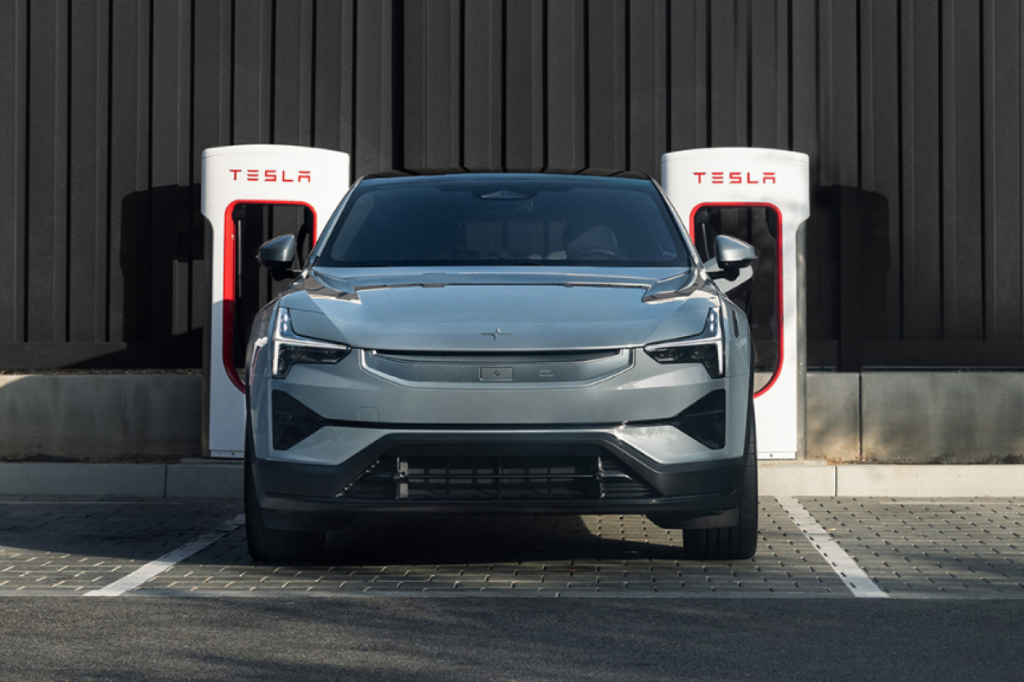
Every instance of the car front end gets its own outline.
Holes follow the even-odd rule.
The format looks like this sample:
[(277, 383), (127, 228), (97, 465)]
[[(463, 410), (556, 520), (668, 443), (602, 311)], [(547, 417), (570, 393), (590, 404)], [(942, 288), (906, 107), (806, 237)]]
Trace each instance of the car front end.
[[(668, 205), (658, 215), (675, 229), (658, 247), (666, 262), (639, 258), (622, 245), (630, 236), (606, 210), (598, 228), (573, 238), (572, 215), (537, 216), (544, 205), (562, 206), (574, 180), (543, 178), (540, 189), (516, 176), (489, 175), (450, 184), (406, 182), (406, 187), (466, 191), (494, 215), (452, 217), (458, 239), (450, 238), (442, 261), (385, 261), (369, 246), (359, 259), (358, 233), (338, 257), (344, 222), (359, 219), (359, 206), (342, 204), (328, 233), (297, 280), (256, 318), (249, 349), (249, 422), (247, 452), (247, 513), (258, 517), (257, 534), (302, 542), (249, 544), (255, 555), (274, 559), (322, 544), (322, 534), (364, 514), (467, 513), (643, 513), (660, 525), (701, 533), (736, 527), (749, 492), (752, 451), (751, 345), (746, 319), (700, 268)], [(503, 230), (501, 245), (520, 238), (526, 250), (491, 259), (483, 238)], [(583, 183), (602, 192), (623, 186), (597, 180)], [(514, 231), (535, 231), (534, 244)], [(664, 200), (645, 186), (647, 201)], [(621, 223), (637, 211), (623, 210)], [(603, 229), (620, 231), (610, 240)], [(615, 258), (603, 251), (615, 245)]]

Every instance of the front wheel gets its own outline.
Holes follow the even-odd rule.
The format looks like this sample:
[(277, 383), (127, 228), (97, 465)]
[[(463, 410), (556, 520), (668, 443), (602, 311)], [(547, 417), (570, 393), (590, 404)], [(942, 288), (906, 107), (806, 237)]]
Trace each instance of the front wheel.
[(325, 533), (318, 531), (299, 531), (270, 528), (265, 524), (263, 512), (257, 497), (253, 472), (254, 448), (252, 440), (251, 429), (247, 423), (246, 434), (244, 484), (244, 496), (247, 544), (250, 555), (256, 562), (277, 563), (302, 563), (316, 560), (323, 556)]
[(735, 525), (719, 528), (683, 530), (683, 556), (688, 559), (707, 560), (737, 560), (748, 559), (754, 556), (757, 546), (758, 512), (759, 514), (756, 439), (752, 399), (748, 408), (746, 465), (744, 487), (739, 508), (739, 520)]

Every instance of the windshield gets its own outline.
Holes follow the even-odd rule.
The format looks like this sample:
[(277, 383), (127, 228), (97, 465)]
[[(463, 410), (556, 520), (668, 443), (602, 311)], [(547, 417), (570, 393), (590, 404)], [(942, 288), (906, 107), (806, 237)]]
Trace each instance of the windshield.
[(688, 267), (692, 264), (676, 223), (657, 188), (648, 180), (595, 176), (539, 174), (477, 174), (368, 179), (357, 185), (332, 230), (316, 264), (320, 266), (481, 265), (527, 264), (532, 265), (669, 266)]

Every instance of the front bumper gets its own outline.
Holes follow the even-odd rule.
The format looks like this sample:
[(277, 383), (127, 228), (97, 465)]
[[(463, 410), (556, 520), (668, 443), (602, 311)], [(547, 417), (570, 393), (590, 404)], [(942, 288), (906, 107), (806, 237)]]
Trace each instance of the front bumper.
[[(259, 502), (267, 524), (274, 528), (328, 530), (342, 527), (359, 514), (446, 513), (487, 514), (649, 514), (679, 520), (718, 517), (728, 523), (742, 493), (745, 460), (743, 455), (679, 464), (659, 464), (621, 440), (604, 433), (417, 433), (390, 433), (339, 465), (326, 466), (251, 458), (250, 463)], [(422, 475), (419, 492), (415, 489), (417, 473), (402, 473), (402, 461), (417, 467), (417, 457), (430, 459), (432, 452), (446, 452), (443, 472), (438, 464), (433, 475)], [(531, 483), (528, 466), (556, 451), (559, 466), (549, 466), (547, 476), (534, 475)], [(372, 480), (379, 494), (367, 496), (355, 492)], [(573, 458), (579, 461), (572, 475), (558, 475)], [(515, 491), (502, 496), (500, 479)], [(452, 484), (461, 472), (467, 488)], [(613, 472), (626, 487), (611, 485)], [(480, 468), (481, 461), (500, 462), (504, 464)], [(386, 462), (387, 472), (378, 470)]]
[[(679, 526), (694, 518), (711, 525), (733, 523), (744, 483), (750, 379), (744, 364), (732, 363), (735, 373), (713, 380), (701, 364), (659, 364), (638, 348), (584, 358), (504, 356), (498, 359), (414, 356), (357, 351), (335, 365), (294, 365), (286, 379), (270, 379), (265, 358), (256, 359), (249, 400), (254, 450), (249, 460), (256, 496), (269, 527), (292, 529), (329, 529), (343, 527), (357, 515), (414, 513), (641, 514)], [(311, 419), (307, 407), (317, 428), (286, 439), (275, 426)], [(725, 429), (709, 436), (679, 421), (693, 410), (695, 421), (715, 422)], [(514, 371), (510, 381), (484, 381), (497, 370), (503, 380), (506, 368)], [(715, 395), (722, 399), (709, 408), (704, 402)]]

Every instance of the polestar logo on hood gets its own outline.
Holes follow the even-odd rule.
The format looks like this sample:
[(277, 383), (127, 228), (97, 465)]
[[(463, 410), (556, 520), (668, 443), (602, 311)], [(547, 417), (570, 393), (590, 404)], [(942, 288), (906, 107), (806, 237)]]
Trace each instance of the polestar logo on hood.
[(491, 336), (495, 341), (499, 335), (510, 335), (513, 333), (509, 331), (502, 331), (499, 326), (494, 332), (485, 332), (480, 335), (484, 335)]

